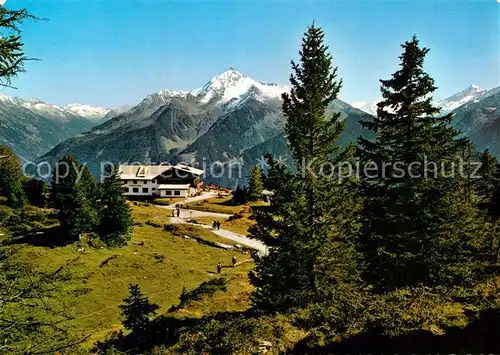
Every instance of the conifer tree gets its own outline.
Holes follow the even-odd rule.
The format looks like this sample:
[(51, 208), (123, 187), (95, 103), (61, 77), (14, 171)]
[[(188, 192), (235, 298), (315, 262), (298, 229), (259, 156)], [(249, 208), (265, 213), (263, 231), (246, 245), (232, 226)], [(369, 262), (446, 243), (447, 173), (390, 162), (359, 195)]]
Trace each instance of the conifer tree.
[(23, 188), (28, 201), (31, 205), (41, 207), (45, 207), (47, 203), (48, 198), (49, 190), (48, 186), (46, 182), (42, 180), (33, 178), (25, 180)]
[(248, 200), (251, 201), (257, 201), (262, 199), (263, 184), (262, 177), (262, 171), (259, 166), (254, 166), (251, 170), (249, 182), (248, 193)]
[(77, 240), (82, 233), (88, 233), (94, 231), (97, 224), (97, 213), (95, 206), (94, 194), (91, 190), (95, 183), (92, 185), (88, 178), (83, 178), (89, 174), (86, 166), (80, 165), (73, 156), (68, 155), (61, 158), (57, 165), (52, 178), (51, 187), (52, 202), (54, 207), (58, 210), (58, 217), (62, 230), (67, 236), (69, 240)]
[(159, 309), (159, 306), (150, 302), (147, 296), (144, 296), (140, 290), (139, 286), (130, 284), (129, 287), (129, 296), (123, 300), (124, 304), (120, 306), (123, 319), (122, 322), (125, 328), (133, 332), (135, 336), (139, 339), (143, 337), (147, 328), (147, 326), (150, 322), (152, 317), (156, 316), (156, 310)]
[[(64, 321), (71, 318), (53, 302), (46, 302), (59, 291), (61, 291), (60, 282), (68, 279), (68, 275), (60, 270), (51, 274), (32, 269), (23, 263), (18, 263), (19, 257), (13, 253), (12, 248), (1, 248), (0, 253), (0, 335), (1, 342), (0, 349), (2, 354), (20, 354), (74, 352), (79, 351), (74, 348), (84, 340), (78, 341), (65, 330)], [(1, 4), (0, 9), (0, 86), (11, 87), (11, 80), (24, 71), (24, 64), (28, 59), (25, 55), (23, 49), (24, 45), (20, 27), (26, 19), (36, 19), (25, 9), (11, 10)], [(9, 203), (14, 207), (21, 207), (25, 202), (23, 184), (24, 180), (20, 163), (10, 148), (0, 145), (0, 190), (6, 193)]]
[(5, 86), (10, 87), (11, 81), (20, 73), (25, 72), (24, 63), (30, 59), (25, 56), (24, 49), (24, 44), (22, 40), (20, 25), (27, 19), (36, 19), (36, 17), (30, 14), (26, 9), (14, 10), (10, 10), (4, 6), (0, 6), (0, 30), (4, 33), (0, 38), (0, 86)]
[(24, 179), (20, 162), (9, 147), (0, 145), (0, 168), (0, 194), (6, 197), (8, 205), (15, 207), (21, 207), (27, 202), (23, 188), (23, 183)]
[(312, 25), (303, 38), (299, 64), (292, 62), (293, 73), (290, 79), (292, 86), (290, 94), (283, 94), (283, 112), (287, 120), (285, 128), (288, 141), (298, 172), (293, 175), (268, 155), (270, 167), (266, 183), (273, 186), (272, 204), (268, 211), (257, 215), (257, 224), (250, 233), (270, 247), (269, 255), (259, 260), (255, 271), (249, 275), (256, 289), (252, 296), (254, 304), (263, 311), (278, 312), (306, 306), (310, 303), (332, 296), (337, 286), (357, 278), (356, 261), (354, 246), (357, 227), (355, 214), (357, 204), (347, 207), (347, 203), (351, 202), (350, 190), (345, 188), (345, 183), (338, 179), (338, 165), (352, 158), (353, 148), (341, 149), (337, 142), (346, 127), (338, 112), (327, 118), (326, 109), (337, 97), (342, 83), (336, 80), (337, 69), (332, 67), (332, 58), (325, 43), (322, 30)]
[(233, 192), (232, 203), (235, 205), (240, 205), (246, 203), (248, 200), (248, 192), (246, 188), (245, 187), (241, 188), (240, 186), (237, 186), (236, 190)]
[(478, 194), (486, 204), (490, 203), (495, 187), (498, 183), (497, 163), (495, 158), (490, 153), (487, 148), (483, 153), (480, 158), (480, 166), (477, 172), (480, 178), (479, 184), (479, 189)]
[(467, 169), (467, 162), (463, 162), (464, 152), (469, 150), (470, 143), (464, 138), (459, 138), (458, 132), (448, 124), (452, 121), (452, 113), (440, 117), (439, 109), (433, 106), (431, 94), (436, 90), (433, 79), (423, 70), (425, 56), (430, 49), (420, 47), (417, 37), (402, 44), (401, 67), (389, 80), (381, 80), (382, 101), (378, 104), (377, 116), (372, 122), (363, 122), (364, 126), (376, 134), (375, 141), (359, 138), (360, 156), (366, 168), (362, 178), (362, 193), (365, 198), (362, 224), (361, 250), (364, 256), (366, 265), (365, 279), (382, 291), (400, 287), (420, 285), (469, 285), (476, 281), (477, 274), (487, 258), (488, 225), (478, 213), (471, 188), (473, 181), (461, 172)]
[(101, 194), (100, 205), (101, 203), (99, 233), (102, 240), (109, 246), (120, 246), (125, 245), (130, 238), (133, 220), (132, 219), (131, 210), (123, 194), (124, 192), (123, 183), (120, 179), (115, 169), (112, 174), (103, 181), (101, 188)]

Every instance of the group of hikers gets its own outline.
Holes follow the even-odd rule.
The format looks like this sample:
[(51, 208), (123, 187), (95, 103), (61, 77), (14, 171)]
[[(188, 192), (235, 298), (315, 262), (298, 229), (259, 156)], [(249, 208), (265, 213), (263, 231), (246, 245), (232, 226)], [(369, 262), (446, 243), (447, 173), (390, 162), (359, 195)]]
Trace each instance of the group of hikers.
[[(217, 266), (217, 273), (219, 273), (220, 275), (222, 267), (222, 263), (220, 261)], [(234, 267), (236, 264), (236, 257), (234, 254), (232, 257), (232, 266)]]
[(180, 215), (180, 208), (176, 206), (176, 209), (174, 210), (172, 210), (172, 217), (175, 217), (175, 214), (179, 219)]
[(212, 226), (214, 230), (220, 230), (221, 223), (218, 221), (214, 221)]

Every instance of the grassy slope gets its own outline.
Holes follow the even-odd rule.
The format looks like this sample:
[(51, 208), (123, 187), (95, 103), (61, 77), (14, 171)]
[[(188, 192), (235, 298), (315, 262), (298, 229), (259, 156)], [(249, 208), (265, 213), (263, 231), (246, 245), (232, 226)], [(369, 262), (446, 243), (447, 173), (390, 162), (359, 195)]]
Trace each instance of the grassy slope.
[(202, 217), (198, 217), (195, 219), (198, 223), (207, 224), (211, 225), (215, 219), (216, 220), (221, 223), (221, 228), (231, 231), (235, 233), (243, 235), (247, 235), (249, 229), (255, 222), (244, 215), (244, 218), (241, 218), (230, 221), (226, 219), (220, 218)]
[[(127, 293), (127, 286), (130, 282), (139, 284), (143, 292), (154, 302), (161, 306), (159, 313), (166, 312), (170, 306), (178, 303), (178, 297), (183, 287), (191, 290), (212, 277), (209, 272), (215, 273), (218, 261), (230, 266), (233, 253), (219, 249), (201, 245), (191, 240), (184, 239), (158, 228), (143, 224), (148, 220), (162, 221), (164, 224), (168, 219), (168, 211), (155, 207), (144, 207), (132, 206), (136, 224), (130, 245), (119, 249), (103, 249), (97, 250), (86, 248), (84, 253), (77, 252), (77, 244), (56, 248), (38, 247), (30, 245), (21, 245), (18, 258), (42, 271), (53, 271), (66, 264), (75, 277), (65, 287), (65, 297), (69, 300), (75, 298), (76, 290), (82, 290), (83, 294), (77, 297), (77, 306), (70, 311), (76, 318), (68, 323), (66, 328), (75, 333), (92, 335), (86, 345), (91, 345), (97, 339), (103, 339), (109, 332), (121, 328), (119, 306)], [(215, 301), (201, 302), (192, 310), (190, 316), (201, 315), (206, 311), (229, 310), (242, 310), (248, 306), (248, 295), (250, 288), (246, 275), (253, 264), (249, 263), (233, 268), (223, 268), (221, 276), (227, 276), (230, 281), (227, 295), (221, 292), (213, 297)], [(237, 254), (239, 260), (249, 259), (249, 255)], [(102, 262), (115, 255), (106, 265), (101, 267)], [(141, 246), (133, 244), (140, 241), (145, 243)], [(211, 236), (218, 241), (225, 242), (216, 236)], [(179, 310), (185, 317), (187, 310)]]
[(233, 214), (243, 212), (247, 205), (240, 205), (234, 206), (230, 204), (232, 196), (220, 197), (222, 198), (217, 197), (201, 201), (197, 201), (189, 203), (182, 205), (186, 208), (195, 209), (195, 210), (212, 212), (229, 214)]

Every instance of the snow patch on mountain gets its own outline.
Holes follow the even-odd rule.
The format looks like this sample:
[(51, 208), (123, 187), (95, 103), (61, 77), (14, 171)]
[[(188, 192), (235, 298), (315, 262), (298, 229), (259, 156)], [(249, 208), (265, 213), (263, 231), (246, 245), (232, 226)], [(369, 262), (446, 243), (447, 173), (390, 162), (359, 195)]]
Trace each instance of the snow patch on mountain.
[(80, 104), (74, 103), (76, 104), (71, 104), (64, 107), (64, 109), (75, 113), (85, 118), (92, 120), (99, 120), (105, 117), (105, 116), (112, 110), (100, 107), (95, 107), (88, 105)]
[[(485, 90), (476, 85), (472, 85), (465, 89), (455, 94), (446, 99), (434, 102), (435, 106), (441, 107), (441, 113), (444, 114), (448, 113), (470, 102), (475, 102), (489, 93)], [(374, 101), (361, 101), (352, 103), (351, 106), (375, 116), (377, 112), (377, 104), (382, 100), (376, 100)]]
[(62, 107), (44, 102), (37, 98), (24, 99), (14, 96), (2, 95), (0, 97), (0, 104), (9, 106), (10, 107), (21, 107), (26, 109), (35, 111), (42, 116), (44, 115), (48, 118), (59, 118), (63, 120), (66, 120), (71, 117), (78, 117), (87, 119), (91, 121), (95, 121), (103, 119), (111, 110), (99, 107), (94, 107), (89, 105), (79, 104), (72, 104)]
[(212, 102), (221, 105), (236, 99), (236, 102), (233, 101), (231, 106), (236, 106), (240, 100), (245, 100), (252, 91), (258, 91), (259, 95), (254, 97), (261, 100), (272, 99), (276, 99), (281, 97), (282, 93), (289, 92), (290, 88), (288, 86), (264, 83), (250, 78), (234, 68), (229, 68), (227, 71), (213, 78), (201, 88), (190, 91), (190, 95), (195, 96), (201, 103), (207, 103)]
[(437, 106), (441, 107), (442, 113), (448, 113), (460, 107), (469, 102), (477, 100), (484, 95), (487, 91), (483, 89), (478, 86), (473, 84), (464, 90), (457, 93), (453, 95), (446, 99), (440, 101), (434, 102)]
[(358, 109), (363, 111), (372, 115), (376, 115), (377, 113), (377, 104), (381, 101), (379, 100), (374, 100), (376, 101), (363, 102), (363, 101), (352, 103), (351, 106)]
[(227, 112), (240, 106), (251, 98), (264, 102), (271, 100), (281, 99), (282, 94), (291, 90), (289, 86), (261, 82), (248, 77), (234, 68), (230, 68), (221, 74), (214, 77), (202, 87), (190, 90), (175, 90), (165, 89), (147, 96), (141, 103), (130, 110), (130, 115), (139, 115), (142, 117), (146, 117), (152, 114), (159, 108), (177, 98), (193, 101), (198, 104), (223, 107)]

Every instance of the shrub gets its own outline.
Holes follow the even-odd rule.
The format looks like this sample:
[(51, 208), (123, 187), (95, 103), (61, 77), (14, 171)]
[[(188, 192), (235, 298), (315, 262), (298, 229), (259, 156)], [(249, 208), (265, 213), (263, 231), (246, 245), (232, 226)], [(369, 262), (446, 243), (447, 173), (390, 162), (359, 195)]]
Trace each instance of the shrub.
[(151, 220), (149, 220), (146, 222), (146, 226), (147, 225), (157, 228), (161, 228), (163, 226), (159, 223)]
[(242, 219), (243, 217), (242, 213), (236, 213), (234, 214), (228, 218), (229, 223), (231, 221), (233, 221), (238, 219)]
[(194, 289), (188, 292), (184, 287), (179, 298), (180, 302), (180, 308), (192, 301), (201, 300), (203, 296), (209, 296), (213, 295), (216, 291), (227, 291), (227, 280), (224, 278), (217, 278), (204, 282)]
[(163, 227), (164, 231), (171, 232), (176, 232), (177, 230), (177, 226), (172, 224), (165, 224)]
[(221, 315), (218, 319), (210, 318), (204, 320), (200, 326), (193, 328), (181, 334), (176, 344), (166, 350), (165, 354), (187, 353), (192, 354), (255, 354), (262, 353), (262, 345), (266, 343), (271, 346), (270, 353), (291, 353), (293, 346), (305, 336), (304, 332), (292, 325), (288, 317), (284, 316), (266, 317), (253, 318), (240, 315), (233, 316), (229, 315)]

